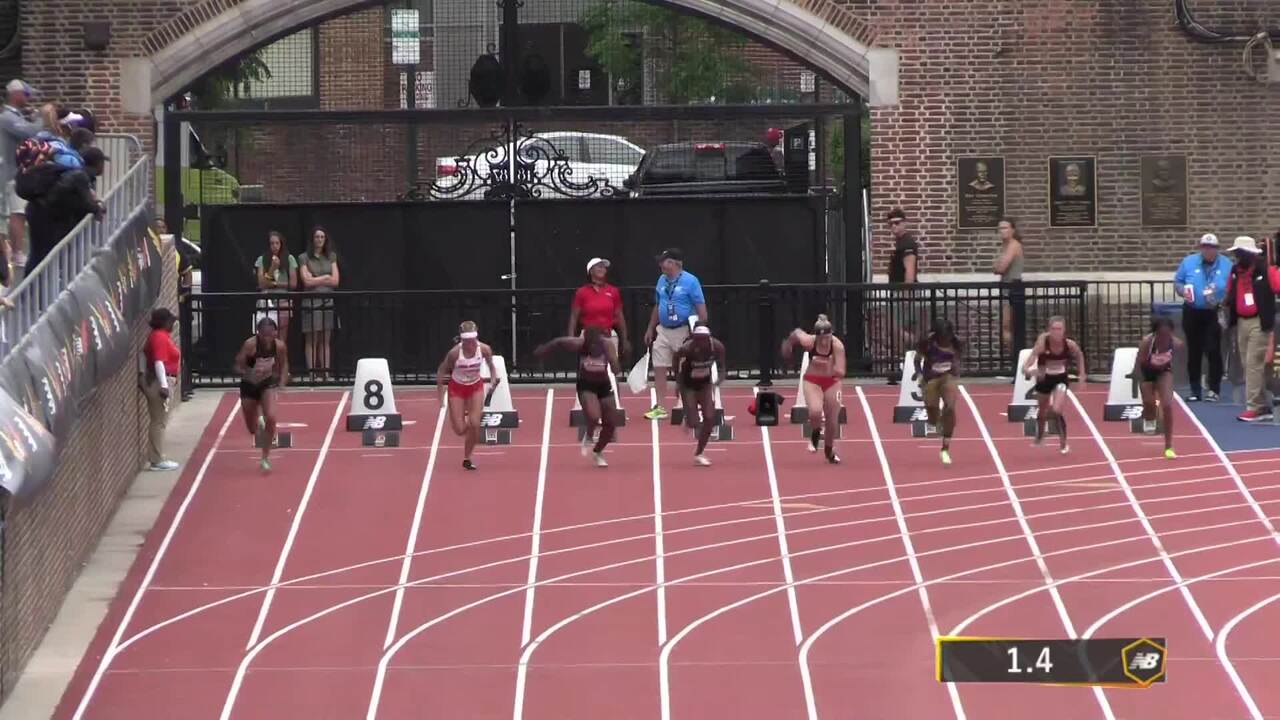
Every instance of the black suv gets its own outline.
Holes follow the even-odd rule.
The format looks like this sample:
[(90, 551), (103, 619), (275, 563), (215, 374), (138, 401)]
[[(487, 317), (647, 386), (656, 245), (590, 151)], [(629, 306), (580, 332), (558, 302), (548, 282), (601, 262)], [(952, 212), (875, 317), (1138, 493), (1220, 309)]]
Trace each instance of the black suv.
[(636, 171), (623, 183), (633, 197), (717, 194), (781, 194), (787, 192), (785, 179), (766, 145), (756, 142), (683, 142), (657, 146), (646, 153)]

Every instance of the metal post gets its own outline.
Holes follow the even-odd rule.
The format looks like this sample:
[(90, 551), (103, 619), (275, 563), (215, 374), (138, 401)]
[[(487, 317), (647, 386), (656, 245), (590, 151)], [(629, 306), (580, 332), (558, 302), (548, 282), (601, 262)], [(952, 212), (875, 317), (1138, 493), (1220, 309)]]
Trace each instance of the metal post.
[(162, 130), (164, 141), (164, 176), (161, 180), (163, 184), (165, 201), (164, 206), (164, 217), (167, 228), (175, 237), (175, 245), (179, 246), (184, 233), (184, 199), (182, 189), (182, 173), (183, 175), (181, 144), (185, 140), (181, 136), (181, 122), (173, 118), (169, 112), (164, 112)]
[(760, 340), (759, 359), (760, 379), (756, 386), (767, 388), (772, 386), (772, 377), (774, 358), (773, 345), (775, 334), (775, 309), (773, 301), (773, 295), (768, 279), (761, 279), (759, 283), (759, 326)]
[(504, 78), (503, 106), (510, 107), (520, 104), (517, 78), (519, 57), (519, 8), (525, 0), (498, 0), (502, 10), (502, 18), (500, 48), (500, 60)]
[(190, 291), (180, 294), (179, 301), (179, 320), (180, 326), (182, 399), (185, 401), (190, 399), (194, 394), (191, 365), (194, 351), (194, 334), (193, 319), (194, 315), (191, 305), (193, 301)]
[(862, 355), (865, 348), (865, 321), (862, 283), (866, 259), (863, 250), (863, 221), (864, 215), (862, 165), (862, 102), (859, 98), (855, 104), (855, 112), (844, 114), (843, 131), (844, 135), (843, 198), (842, 218), (845, 229), (843, 255), (845, 259), (844, 283), (858, 283), (848, 294), (846, 321), (848, 346), (855, 357)]

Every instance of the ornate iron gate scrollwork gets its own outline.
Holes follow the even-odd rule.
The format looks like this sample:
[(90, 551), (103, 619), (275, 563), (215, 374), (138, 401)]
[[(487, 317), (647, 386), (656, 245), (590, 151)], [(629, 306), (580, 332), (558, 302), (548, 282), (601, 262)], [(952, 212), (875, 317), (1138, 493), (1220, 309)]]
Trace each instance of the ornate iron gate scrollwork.
[(567, 153), (551, 140), (513, 122), (505, 125), (471, 144), (461, 156), (455, 158), (454, 173), (428, 181), (420, 181), (398, 197), (403, 201), (419, 201), (481, 198), (499, 200), (551, 198), (605, 198), (622, 196), (626, 191), (616, 187), (607, 178), (580, 174), (582, 168), (575, 168)]

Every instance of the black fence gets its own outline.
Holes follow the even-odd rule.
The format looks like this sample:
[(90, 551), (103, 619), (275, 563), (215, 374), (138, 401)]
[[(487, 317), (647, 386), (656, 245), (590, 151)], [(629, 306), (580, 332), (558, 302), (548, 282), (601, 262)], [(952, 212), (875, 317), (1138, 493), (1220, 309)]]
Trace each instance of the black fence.
[[(1113, 349), (1137, 344), (1156, 304), (1165, 298), (1164, 284), (1152, 282), (1095, 283), (1063, 282), (918, 284), (913, 286), (860, 284), (773, 285), (763, 281), (755, 285), (706, 286), (712, 328), (728, 347), (728, 378), (765, 380), (795, 375), (796, 367), (781, 367), (777, 351), (782, 338), (794, 327), (809, 327), (820, 312), (829, 315), (846, 342), (851, 376), (888, 378), (897, 375), (903, 355), (933, 318), (948, 317), (967, 343), (967, 372), (978, 376), (1011, 376), (1020, 347), (1027, 347), (1052, 316), (1062, 316), (1086, 352), (1090, 374), (1107, 374)], [(559, 382), (573, 378), (573, 358), (534, 359), (533, 350), (539, 344), (567, 332), (572, 289), (503, 290), (419, 290), (276, 294), (246, 293), (196, 293), (182, 300), (187, 382), (190, 387), (228, 386), (239, 381), (232, 367), (236, 348), (252, 333), (256, 318), (268, 313), (284, 325), (295, 384), (318, 385), (349, 383), (361, 357), (387, 357), (397, 383), (434, 383), (437, 367), (454, 340), (460, 320), (477, 321), (483, 339), (505, 358), (514, 382)], [(653, 289), (646, 287), (623, 288), (632, 361), (638, 357), (653, 302)]]

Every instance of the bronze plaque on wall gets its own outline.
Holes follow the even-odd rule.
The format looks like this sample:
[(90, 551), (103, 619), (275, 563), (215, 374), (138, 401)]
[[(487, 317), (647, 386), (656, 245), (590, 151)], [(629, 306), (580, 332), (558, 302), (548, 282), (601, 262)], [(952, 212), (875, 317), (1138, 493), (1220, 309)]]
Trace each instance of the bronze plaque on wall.
[(1141, 157), (1141, 201), (1142, 225), (1148, 227), (1186, 227), (1188, 222), (1187, 161), (1186, 155), (1158, 155)]
[(1097, 223), (1097, 189), (1096, 156), (1059, 156), (1048, 158), (1048, 189), (1051, 227), (1095, 227)]
[(1004, 161), (1003, 157), (961, 157), (956, 160), (957, 184), (958, 227), (962, 229), (995, 228), (1004, 215), (1005, 199), (1005, 184)]

